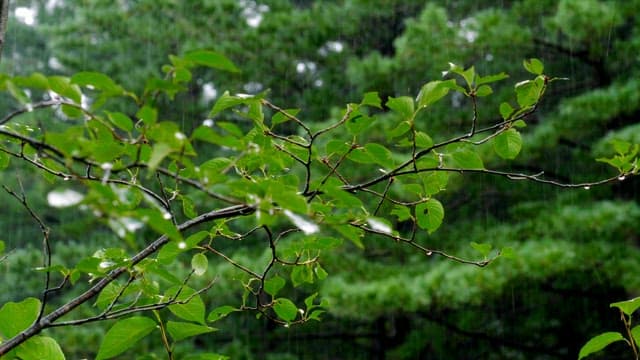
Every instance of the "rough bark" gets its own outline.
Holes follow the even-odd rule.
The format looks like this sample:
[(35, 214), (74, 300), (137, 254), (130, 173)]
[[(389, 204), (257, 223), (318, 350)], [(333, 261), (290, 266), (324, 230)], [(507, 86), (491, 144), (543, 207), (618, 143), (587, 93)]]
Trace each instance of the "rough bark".
[(0, 0), (0, 60), (1, 58), (2, 52), (4, 48), (5, 36), (6, 31), (7, 27), (9, 10), (9, 0)]

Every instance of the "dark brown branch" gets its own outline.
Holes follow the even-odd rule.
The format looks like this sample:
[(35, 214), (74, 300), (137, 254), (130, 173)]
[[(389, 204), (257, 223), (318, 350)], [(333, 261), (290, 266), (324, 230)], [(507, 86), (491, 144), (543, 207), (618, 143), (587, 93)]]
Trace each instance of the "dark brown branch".
[[(128, 270), (132, 266), (149, 257), (167, 243), (170, 241), (168, 235), (163, 235), (150, 244), (131, 258), (128, 266), (124, 266), (111, 270), (108, 274), (89, 289), (83, 293), (40, 319), (14, 337), (0, 344), (0, 356), (7, 353), (30, 338), (41, 332), (44, 329), (54, 326), (55, 321), (96, 296), (107, 286)], [(228, 218), (247, 215), (256, 211), (253, 207), (246, 205), (236, 205), (225, 208), (211, 211), (189, 220), (177, 226), (179, 231), (184, 231), (197, 225), (217, 219)]]
[(521, 120), (534, 113), (537, 109), (537, 104), (526, 111), (515, 117), (485, 128), (477, 130), (473, 133), (469, 133), (455, 137), (437, 144), (431, 146), (418, 152), (409, 159), (397, 166), (389, 172), (370, 180), (360, 184), (351, 185), (342, 187), (344, 190), (352, 192), (371, 187), (371, 186), (384, 181), (399, 174), (405, 168), (413, 164), (419, 159), (435, 150), (457, 142), (462, 142), (467, 140), (476, 134), (494, 131), (501, 129), (501, 128), (518, 120)]
[(37, 319), (36, 321), (40, 320), (42, 317), (46, 307), (50, 290), (51, 272), (50, 273), (51, 261), (51, 249), (49, 236), (50, 230), (44, 223), (31, 207), (27, 201), (24, 191), (22, 188), (22, 184), (20, 181), (21, 194), (19, 195), (5, 185), (3, 185), (4, 190), (19, 201), (38, 225), (42, 233), (43, 239), (43, 267), (46, 269), (45, 274), (44, 289), (42, 295), (41, 303)]
[[(608, 178), (592, 182), (572, 183), (565, 183), (549, 179), (541, 178), (544, 172), (533, 174), (517, 173), (486, 169), (465, 169), (440, 167), (436, 168), (418, 169), (418, 173), (424, 172), (441, 171), (463, 173), (475, 173), (486, 174), (505, 177), (511, 180), (526, 180), (564, 188), (583, 188), (588, 190), (590, 187), (602, 185), (617, 181), (621, 181), (625, 180), (627, 176), (631, 176), (633, 174), (621, 174)], [(414, 170), (399, 172), (395, 175), (399, 176), (411, 174), (416, 174)]]
[[(177, 300), (181, 292), (178, 292), (169, 299), (162, 302), (138, 306), (129, 306), (129, 307), (113, 311), (105, 311), (99, 315), (87, 318), (54, 323), (50, 325), (53, 327), (74, 326), (104, 320), (116, 319), (136, 313), (162, 309), (172, 305), (181, 304), (185, 304), (191, 301), (195, 297), (209, 290), (213, 286), (217, 279), (211, 281), (204, 287), (193, 293), (183, 300)], [(184, 287), (186, 284), (187, 277), (182, 286)]]
[(427, 256), (438, 255), (443, 257), (460, 263), (478, 266), (479, 267), (485, 267), (496, 259), (499, 255), (499, 254), (491, 258), (478, 261), (468, 260), (451, 255), (441, 250), (429, 249), (415, 242), (414, 235), (415, 233), (412, 234), (412, 238), (406, 238), (386, 232), (370, 228), (364, 225), (356, 223), (351, 223), (352, 226), (360, 228), (366, 232), (387, 237), (397, 242), (401, 242), (409, 245), (419, 250)]
[(8, 22), (9, 6), (10, 0), (0, 0), (0, 58), (4, 48), (5, 38)]

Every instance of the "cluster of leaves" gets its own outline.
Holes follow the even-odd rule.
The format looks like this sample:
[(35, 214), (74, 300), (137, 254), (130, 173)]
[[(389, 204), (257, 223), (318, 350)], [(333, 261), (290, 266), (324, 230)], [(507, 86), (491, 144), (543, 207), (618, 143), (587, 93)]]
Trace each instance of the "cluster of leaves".
[[(5, 304), (0, 310), (1, 353), (26, 359), (64, 358), (54, 338), (37, 336), (45, 328), (76, 325), (111, 319), (119, 319), (107, 333), (97, 355), (100, 360), (115, 357), (157, 329), (170, 358), (177, 341), (216, 330), (209, 325), (236, 311), (254, 311), (283, 326), (319, 319), (327, 304), (314, 293), (307, 294), (302, 305), (280, 294), (287, 284), (296, 287), (325, 279), (328, 275), (321, 262), (321, 254), (341, 246), (345, 238), (358, 248), (365, 247), (365, 235), (375, 235), (413, 247), (426, 256), (434, 255), (483, 267), (500, 255), (489, 244), (471, 243), (480, 254), (480, 260), (467, 260), (425, 245), (416, 235), (421, 229), (431, 234), (443, 224), (444, 206), (435, 196), (446, 189), (451, 174), (470, 172), (572, 187), (591, 186), (617, 180), (617, 176), (594, 183), (564, 184), (543, 178), (541, 174), (522, 174), (485, 168), (483, 157), (488, 149), (504, 159), (514, 159), (523, 147), (520, 133), (553, 79), (543, 74), (543, 64), (535, 58), (524, 62), (524, 68), (535, 77), (515, 84), (515, 103), (503, 102), (497, 111), (501, 116), (491, 126), (479, 127), (477, 100), (494, 92), (490, 84), (508, 77), (504, 73), (480, 77), (473, 67), (465, 69), (452, 63), (446, 75), (453, 78), (425, 83), (415, 99), (407, 96), (391, 97), (383, 103), (377, 93), (367, 92), (360, 103), (349, 103), (336, 120), (328, 124), (308, 125), (296, 116), (300, 109), (283, 109), (267, 100), (267, 93), (252, 95), (224, 93), (214, 104), (207, 119), (187, 136), (172, 119), (164, 119), (156, 106), (159, 100), (172, 101), (178, 93), (188, 90), (193, 71), (198, 65), (231, 72), (239, 70), (226, 57), (214, 52), (201, 50), (170, 57), (171, 63), (163, 67), (164, 78), (150, 77), (140, 95), (128, 90), (100, 72), (82, 72), (69, 77), (34, 74), (24, 77), (1, 76), (2, 86), (21, 106), (1, 119), (0, 135), (5, 141), (0, 149), (0, 165), (7, 170), (11, 158), (22, 161), (62, 190), (74, 193), (67, 205), (80, 204), (125, 241), (126, 246), (100, 249), (71, 267), (51, 263), (49, 230), (24, 196), (4, 188), (21, 202), (43, 231), (45, 287), (41, 299), (30, 298)], [(467, 97), (471, 106), (469, 132), (435, 143), (417, 117), (452, 91)], [(244, 293), (239, 305), (220, 305), (207, 313), (200, 295), (215, 285), (215, 277), (196, 290), (190, 286), (192, 277), (203, 277), (208, 271), (210, 258), (215, 256), (239, 269)], [(262, 264), (243, 264), (226, 255), (223, 248), (250, 238), (262, 239), (270, 255)], [(623, 176), (637, 174), (637, 146), (618, 146), (619, 156), (611, 160)], [(50, 312), (49, 294), (67, 286), (82, 287), (81, 279), (90, 279), (83, 293)], [(96, 315), (69, 320), (59, 319), (95, 297)], [(168, 269), (183, 254), (190, 254), (191, 272), (181, 279)], [(382, 139), (372, 139), (368, 132), (383, 119), (392, 130)], [(136, 231), (145, 226), (157, 235), (153, 241), (136, 238)], [(123, 100), (132, 113), (110, 108), (115, 99)], [(341, 169), (357, 165), (362, 171), (349, 175)], [(215, 354), (202, 355), (193, 359), (216, 358)], [(61, 279), (58, 286), (49, 285), (55, 277)], [(132, 314), (150, 312), (153, 318)], [(193, 231), (205, 224), (209, 230)]]
[(598, 352), (605, 348), (609, 345), (619, 341), (624, 341), (630, 348), (635, 359), (640, 358), (638, 347), (640, 344), (640, 325), (632, 326), (632, 316), (640, 306), (640, 298), (635, 298), (630, 300), (617, 302), (610, 304), (610, 307), (619, 309), (621, 321), (623, 322), (626, 333), (626, 336), (619, 332), (606, 332), (593, 337), (581, 348), (578, 359), (579, 360)]

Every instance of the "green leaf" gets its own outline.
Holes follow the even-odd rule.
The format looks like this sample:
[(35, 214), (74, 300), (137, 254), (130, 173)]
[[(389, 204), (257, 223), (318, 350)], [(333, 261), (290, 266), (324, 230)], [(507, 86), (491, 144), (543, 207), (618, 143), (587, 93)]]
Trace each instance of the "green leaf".
[(620, 333), (616, 332), (606, 332), (601, 334), (590, 339), (580, 350), (578, 360), (582, 359), (587, 356), (591, 354), (599, 351), (603, 349), (610, 344), (619, 341), (625, 341), (624, 337)]
[(395, 215), (398, 219), (398, 221), (402, 222), (408, 220), (412, 217), (411, 215), (410, 208), (406, 206), (402, 205), (394, 205), (394, 207), (392, 211), (391, 210), (391, 215)]
[(364, 146), (364, 148), (374, 162), (381, 166), (389, 168), (393, 167), (394, 163), (391, 151), (385, 147), (381, 145), (374, 143), (369, 143)]
[(223, 55), (219, 53), (213, 51), (203, 50), (197, 50), (189, 52), (184, 55), (184, 59), (189, 60), (199, 65), (205, 66), (231, 72), (241, 72), (233, 63), (233, 62)]
[(198, 253), (193, 256), (191, 263), (192, 268), (195, 274), (196, 275), (200, 276), (204, 274), (207, 270), (208, 268), (208, 259), (205, 255), (201, 253)]
[(318, 295), (318, 293), (316, 292), (307, 297), (304, 301), (306, 309), (308, 310), (312, 308), (313, 306), (313, 302)]
[(362, 243), (362, 239), (364, 236), (364, 230), (347, 224), (345, 225), (339, 225), (333, 226), (338, 232), (349, 240), (357, 247), (364, 250), (364, 244)]
[(149, 105), (145, 105), (136, 113), (136, 117), (142, 120), (145, 124), (149, 126), (155, 124), (157, 121), (157, 109)]
[(291, 322), (297, 317), (298, 313), (298, 309), (294, 303), (290, 300), (285, 298), (279, 298), (274, 301), (273, 308), (278, 317), (287, 322)]
[(109, 359), (114, 357), (122, 353), (130, 348), (143, 338), (153, 331), (157, 327), (156, 322), (149, 318), (145, 317), (132, 317), (117, 321), (107, 332), (103, 339), (97, 354), (96, 360)]
[(65, 358), (64, 354), (58, 343), (53, 338), (42, 336), (34, 336), (19, 346), (16, 350), (18, 357), (22, 360), (64, 360)]
[(363, 114), (356, 114), (354, 113), (346, 122), (347, 129), (351, 135), (357, 135), (369, 127), (373, 123), (373, 118), (370, 117)]
[(193, 337), (199, 335), (216, 331), (217, 329), (207, 326), (195, 324), (187, 322), (183, 322), (167, 321), (167, 329), (171, 337), (174, 341), (178, 341), (186, 338)]
[(513, 114), (514, 110), (512, 106), (508, 103), (506, 102), (504, 102), (500, 104), (499, 110), (502, 117), (505, 120), (509, 119), (509, 117)]
[(543, 73), (544, 67), (543, 63), (540, 60), (536, 58), (532, 58), (523, 61), (523, 65), (526, 70), (531, 73), (536, 75), (540, 75)]
[(114, 82), (111, 78), (106, 75), (102, 73), (96, 72), (81, 72), (74, 74), (70, 80), (71, 84), (76, 84), (80, 86), (90, 86), (98, 90), (106, 92), (115, 94), (119, 94), (124, 93), (123, 88)]
[(294, 266), (291, 272), (290, 276), (294, 287), (296, 287), (304, 283), (312, 284), (314, 280), (313, 276), (313, 272), (310, 266), (306, 265), (301, 265), (299, 266)]
[(492, 75), (484, 76), (485, 77), (478, 76), (475, 81), (476, 86), (481, 86), (479, 85), (491, 83), (505, 79), (509, 77), (509, 75), (503, 72), (500, 72), (502, 73)]
[(489, 255), (492, 249), (492, 245), (487, 243), (481, 243), (471, 242), (470, 244), (472, 248), (479, 252), (485, 259), (488, 258)]
[(465, 70), (460, 66), (449, 62), (450, 68), (448, 72), (452, 72), (461, 76), (465, 81), (468, 87), (468, 88), (472, 88), (474, 81), (476, 77), (475, 68), (472, 66), (466, 70)]
[(178, 67), (179, 68), (175, 68), (175, 70), (173, 74), (174, 82), (187, 82), (191, 81), (192, 77), (192, 75), (191, 71), (187, 70), (186, 68)]
[[(277, 112), (272, 116), (271, 121), (272, 126), (288, 121), (290, 121), (290, 118), (285, 115), (281, 112)], [(292, 116), (296, 116), (300, 111), (300, 109), (284, 109), (283, 111), (288, 114)]]
[(628, 316), (632, 315), (640, 306), (640, 297), (636, 297), (636, 298), (630, 300), (612, 303), (611, 302), (610, 307), (614, 307), (619, 309), (625, 314)]
[(220, 319), (225, 317), (229, 314), (238, 310), (233, 307), (228, 305), (224, 305), (216, 308), (208, 315), (207, 320), (209, 322), (214, 322)]
[(77, 104), (81, 104), (81, 93), (79, 87), (76, 85), (71, 83), (69, 78), (60, 76), (52, 76), (48, 78), (48, 82), (51, 90), (62, 96), (70, 99)]
[(175, 286), (167, 290), (165, 297), (173, 298), (177, 292), (181, 289), (180, 293), (175, 300), (180, 301), (186, 301), (190, 299), (186, 304), (173, 304), (168, 307), (173, 314), (184, 320), (196, 322), (201, 324), (205, 323), (204, 319), (205, 313), (205, 306), (200, 296), (198, 295), (193, 296), (196, 291), (188, 287)]
[(106, 113), (110, 122), (120, 129), (129, 132), (133, 131), (133, 121), (126, 115), (120, 112), (107, 112)]
[(97, 300), (96, 299), (95, 305), (98, 309), (103, 310), (107, 308), (120, 294), (121, 287), (115, 283), (112, 282), (107, 285), (100, 293)]
[(163, 264), (167, 264), (171, 263), (176, 256), (186, 251), (195, 247), (210, 234), (206, 231), (201, 231), (190, 236), (184, 241), (176, 241), (172, 240), (169, 243), (162, 247), (158, 254), (157, 258), (159, 262)]
[(10, 157), (5, 152), (1, 152), (0, 150), (0, 170), (6, 169), (8, 166), (10, 162)]
[(17, 86), (11, 81), (6, 81), (5, 84), (6, 87), (9, 92), (16, 100), (22, 104), (28, 104), (32, 101), (31, 100), (25, 91)]
[(5, 242), (1, 240), (0, 241), (0, 254), (4, 253), (5, 249)]
[(630, 142), (614, 138), (610, 142), (616, 152), (620, 155), (624, 155), (628, 153), (631, 149), (632, 145)]
[(423, 229), (427, 230), (430, 235), (440, 227), (444, 218), (444, 209), (442, 205), (438, 200), (434, 199), (430, 199), (425, 202), (418, 204), (415, 209), (416, 217), (418, 225)]
[(176, 226), (170, 219), (170, 214), (167, 213), (163, 214), (159, 210), (155, 209), (139, 209), (141, 210), (136, 210), (135, 214), (139, 216), (139, 219), (151, 227), (155, 231), (159, 234), (163, 235), (167, 235), (171, 240), (178, 241), (182, 241), (182, 235), (178, 230)]
[(47, 79), (42, 73), (35, 72), (27, 77), (20, 77), (18, 76), (13, 78), (13, 83), (18, 86), (22, 87), (33, 88), (43, 90), (49, 90), (49, 84)]
[(527, 126), (525, 121), (520, 119), (518, 120), (517, 120), (512, 123), (514, 127), (519, 128), (523, 128)]
[(150, 170), (154, 170), (158, 167), (163, 160), (174, 150), (169, 144), (163, 143), (158, 143), (153, 146), (151, 154), (149, 160), (147, 164)]
[(159, 92), (164, 92), (172, 100), (174, 99), (175, 95), (179, 92), (188, 90), (187, 88), (181, 85), (168, 80), (153, 77), (148, 79), (145, 85), (144, 93), (147, 94)]
[(539, 77), (534, 80), (528, 80), (518, 83), (515, 88), (516, 89), (517, 101), (521, 108), (527, 108), (537, 103), (539, 100), (543, 86), (543, 80)]
[(503, 247), (500, 251), (500, 256), (509, 259), (514, 259), (517, 257), (516, 253), (512, 247)]
[(431, 196), (436, 194), (446, 189), (448, 182), (449, 178), (449, 174), (443, 171), (431, 171), (424, 173), (424, 172), (420, 174), (420, 178), (424, 186), (425, 196)]
[(636, 326), (631, 329), (631, 334), (636, 345), (639, 345), (640, 343), (640, 325)]
[(414, 102), (412, 98), (407, 96), (404, 96), (396, 98), (390, 97), (389, 98), (386, 103), (386, 106), (401, 116), (403, 120), (408, 120), (412, 118), (414, 114)]
[(195, 218), (197, 215), (197, 213), (195, 209), (195, 205), (193, 201), (190, 197), (186, 196), (180, 196), (180, 200), (182, 201), (182, 206), (183, 212), (185, 216), (191, 219)]
[(476, 96), (480, 97), (484, 97), (489, 95), (493, 93), (493, 91), (491, 87), (487, 85), (482, 85), (478, 87), (476, 91)]
[(511, 128), (501, 133), (495, 137), (494, 142), (494, 149), (497, 154), (501, 157), (505, 159), (514, 159), (519, 153), (522, 147), (522, 139), (520, 134), (515, 128)]
[(264, 291), (273, 296), (275, 296), (284, 286), (286, 282), (282, 277), (276, 275), (276, 276), (273, 277), (264, 281)]
[(210, 117), (212, 117), (224, 110), (238, 105), (246, 103), (246, 98), (235, 96), (230, 95), (228, 91), (225, 91), (221, 97), (217, 100), (209, 114)]
[(478, 169), (484, 169), (484, 165), (482, 160), (478, 154), (474, 151), (468, 147), (463, 147), (454, 151), (451, 155), (454, 162), (458, 168), (463, 169), (471, 169), (469, 170)]
[(447, 95), (450, 89), (452, 84), (456, 84), (454, 80), (450, 80), (444, 81), (437, 80), (426, 83), (421, 89), (418, 95), (417, 99), (418, 109), (424, 108), (436, 102), (446, 95)]
[(314, 266), (314, 271), (316, 275), (319, 280), (323, 280), (327, 278), (328, 274), (324, 268), (319, 264), (316, 264), (315, 268)]
[(381, 104), (381, 100), (378, 94), (378, 92), (368, 92), (364, 94), (364, 96), (361, 105), (366, 105), (378, 108), (382, 108)]
[(27, 298), (20, 302), (7, 302), (0, 309), (0, 333), (1, 337), (5, 339), (13, 337), (30, 326), (37, 318), (40, 310), (40, 301), (35, 298)]
[(418, 130), (415, 134), (415, 142), (417, 147), (423, 149), (431, 147), (433, 144), (433, 140), (426, 133), (419, 131)]
[(408, 131), (411, 129), (411, 125), (410, 121), (402, 121), (402, 122), (398, 124), (395, 128), (390, 131), (387, 135), (390, 139), (403, 135)]

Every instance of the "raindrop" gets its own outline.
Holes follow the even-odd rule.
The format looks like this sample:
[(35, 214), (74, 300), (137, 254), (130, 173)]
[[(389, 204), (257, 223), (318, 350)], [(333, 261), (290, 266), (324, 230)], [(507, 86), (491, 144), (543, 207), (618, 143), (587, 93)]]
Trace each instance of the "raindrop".
[(431, 251), (427, 251), (426, 254), (428, 256), (430, 256), (434, 253)]
[(619, 181), (622, 181), (626, 179), (626, 176), (624, 175), (620, 175), (618, 178)]
[(63, 179), (63, 181), (67, 181), (71, 180), (71, 176), (64, 176)]
[(177, 140), (182, 141), (186, 139), (185, 133), (184, 135), (182, 132), (176, 132), (174, 135)]
[(203, 125), (207, 127), (212, 127), (214, 125), (214, 121), (211, 119), (205, 119), (202, 124)]
[(391, 234), (392, 230), (390, 226), (383, 222), (379, 220), (373, 218), (369, 218), (367, 221), (373, 230), (387, 234)]
[(113, 168), (113, 164), (108, 162), (101, 164), (101, 168), (104, 170), (111, 170)]
[(99, 265), (99, 267), (105, 269), (110, 267), (114, 265), (115, 265), (115, 263), (110, 261), (102, 261)]
[(108, 162), (101, 164), (101, 168), (104, 170), (104, 174), (102, 180), (102, 184), (106, 184), (109, 179), (112, 167), (113, 167), (113, 164)]
[(589, 185), (585, 185), (583, 188), (586, 190), (589, 190), (591, 187)]
[(26, 111), (28, 112), (32, 112), (33, 110), (33, 105), (30, 103), (26, 103), (28, 104), (25, 104)]
[(319, 231), (319, 226), (316, 224), (307, 220), (296, 214), (295, 214), (289, 210), (284, 210), (284, 214), (301, 230), (307, 235), (315, 233)]
[(15, 10), (14, 14), (17, 19), (21, 22), (28, 26), (32, 26), (35, 24), (36, 14), (37, 16), (36, 10), (31, 8), (25, 7), (17, 7)]
[(204, 102), (208, 102), (216, 98), (218, 93), (217, 89), (215, 87), (212, 82), (211, 84), (210, 82), (208, 83), (203, 84), (202, 89), (202, 99)]
[(166, 212), (163, 214), (163, 218), (166, 220), (168, 220), (172, 218), (172, 215), (170, 213)]
[(181, 249), (185, 249), (186, 247), (186, 243), (183, 241), (182, 241), (178, 244), (178, 248)]
[(52, 191), (47, 194), (47, 201), (49, 205), (53, 207), (60, 208), (76, 205), (82, 201), (84, 197), (84, 195), (75, 191), (70, 189), (64, 190), (58, 190)]
[(126, 230), (130, 232), (134, 232), (139, 229), (143, 227), (143, 223), (135, 219), (128, 217), (124, 217), (120, 219), (120, 221)]

